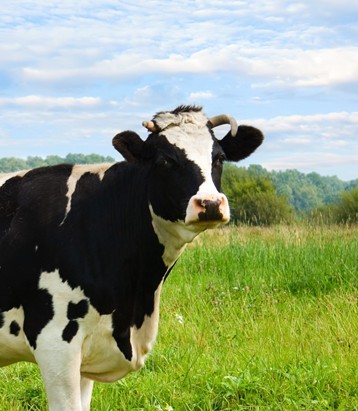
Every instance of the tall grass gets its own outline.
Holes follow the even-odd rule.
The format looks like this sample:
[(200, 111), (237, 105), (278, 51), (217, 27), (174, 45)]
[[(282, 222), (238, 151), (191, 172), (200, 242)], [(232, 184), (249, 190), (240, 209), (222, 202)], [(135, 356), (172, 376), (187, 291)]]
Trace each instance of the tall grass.
[[(157, 343), (143, 370), (133, 374), (114, 384), (96, 384), (92, 404), (93, 410), (103, 411), (126, 410), (218, 410), (358, 410), (358, 358), (357, 342), (358, 330), (357, 285), (358, 228), (294, 226), (280, 226), (272, 228), (232, 227), (206, 233), (188, 248), (165, 283), (162, 296), (160, 329)], [(42, 384), (36, 366), (22, 364), (0, 369), (0, 411), (43, 410), (47, 408)]]

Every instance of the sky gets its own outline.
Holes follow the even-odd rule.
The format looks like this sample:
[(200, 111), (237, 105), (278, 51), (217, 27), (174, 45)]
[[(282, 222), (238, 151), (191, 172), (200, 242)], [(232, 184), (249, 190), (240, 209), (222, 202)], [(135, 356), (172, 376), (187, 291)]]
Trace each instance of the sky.
[[(295, 1), (273, 0), (184, 0), (171, 2), (162, 0), (131, 1), (107, 0), (0, 0), (0, 157), (17, 157), (96, 153), (122, 160), (111, 144), (112, 137), (122, 130), (134, 130), (145, 140), (148, 132), (140, 125), (159, 111), (171, 110), (181, 104), (201, 105), (208, 117), (226, 112), (236, 118), (239, 124), (253, 125), (261, 129), (266, 137), (264, 143), (254, 154), (238, 165), (259, 164), (269, 170), (296, 169), (305, 173), (316, 172), (322, 175), (335, 175), (346, 181), (358, 178), (358, 0), (311, 0)], [(214, 131), (219, 139), (229, 130), (222, 126)]]

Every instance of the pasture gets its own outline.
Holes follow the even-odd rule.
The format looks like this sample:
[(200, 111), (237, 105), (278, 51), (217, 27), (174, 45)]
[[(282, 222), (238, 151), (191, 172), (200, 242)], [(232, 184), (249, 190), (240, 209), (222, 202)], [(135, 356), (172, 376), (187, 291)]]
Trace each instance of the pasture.
[[(244, 410), (358, 410), (358, 231), (358, 227), (316, 227), (295, 225), (269, 228), (229, 227), (205, 233), (187, 248), (163, 287), (159, 333), (156, 345), (144, 368), (113, 384), (95, 384), (92, 406), (93, 411), (146, 410), (205, 411)], [(45, 394), (37, 366), (22, 363), (0, 369), (0, 411), (46, 410)]]

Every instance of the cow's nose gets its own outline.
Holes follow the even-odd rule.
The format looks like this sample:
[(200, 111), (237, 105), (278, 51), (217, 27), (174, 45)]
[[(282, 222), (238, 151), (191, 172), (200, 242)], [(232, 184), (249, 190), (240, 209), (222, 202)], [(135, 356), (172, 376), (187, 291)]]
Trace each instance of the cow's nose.
[(202, 222), (215, 223), (225, 223), (229, 221), (230, 217), (230, 212), (227, 198), (224, 194), (220, 193), (211, 194), (207, 193), (199, 193), (191, 198), (188, 204), (185, 221), (186, 224), (193, 224)]
[(200, 221), (221, 221), (223, 217), (223, 215), (220, 209), (220, 205), (221, 205), (223, 200), (222, 198), (214, 199), (216, 200), (204, 199), (199, 198), (195, 200), (196, 202), (196, 206), (198, 210), (198, 216)]
[(194, 206), (197, 217), (199, 221), (214, 221), (222, 222), (227, 221), (228, 217), (228, 207), (227, 200), (225, 196), (221, 194), (217, 195), (199, 195), (194, 198)]

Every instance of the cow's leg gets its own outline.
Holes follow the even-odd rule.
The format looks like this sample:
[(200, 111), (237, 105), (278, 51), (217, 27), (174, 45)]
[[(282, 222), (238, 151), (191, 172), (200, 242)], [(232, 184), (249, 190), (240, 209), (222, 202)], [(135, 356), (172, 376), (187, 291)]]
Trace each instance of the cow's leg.
[(82, 411), (81, 392), (81, 382), (80, 367), (81, 359), (80, 350), (75, 349), (69, 344), (66, 350), (61, 344), (51, 347), (51, 341), (48, 341), (48, 348), (40, 347), (35, 351), (35, 355), (36, 361), (39, 366), (44, 381), (49, 407), (49, 411)]
[(94, 384), (93, 380), (83, 377), (81, 377), (80, 388), (81, 386), (81, 395), (82, 411), (90, 411), (91, 395), (92, 397), (93, 384)]

